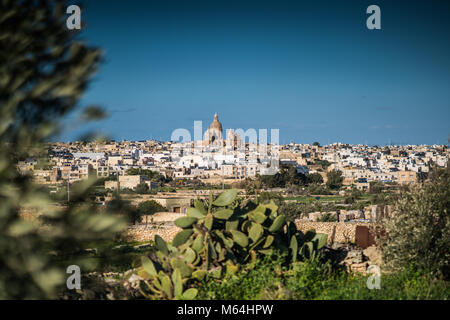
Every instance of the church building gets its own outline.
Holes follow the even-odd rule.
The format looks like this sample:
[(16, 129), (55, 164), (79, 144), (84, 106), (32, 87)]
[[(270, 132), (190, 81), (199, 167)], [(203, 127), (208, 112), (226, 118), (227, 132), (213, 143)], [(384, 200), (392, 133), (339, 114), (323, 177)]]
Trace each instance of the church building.
[(223, 137), (223, 130), (222, 125), (218, 118), (218, 114), (215, 112), (214, 118), (212, 122), (206, 131), (204, 135), (203, 145), (205, 146), (218, 147), (216, 148), (225, 147), (231, 150), (237, 150), (241, 145), (241, 140), (240, 136), (231, 129), (227, 130), (227, 136), (225, 140)]

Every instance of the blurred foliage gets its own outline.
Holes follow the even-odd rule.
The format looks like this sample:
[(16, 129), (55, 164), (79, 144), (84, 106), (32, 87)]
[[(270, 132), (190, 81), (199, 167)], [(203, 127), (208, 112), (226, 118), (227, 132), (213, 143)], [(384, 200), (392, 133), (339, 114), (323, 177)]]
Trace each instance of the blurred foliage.
[(112, 212), (117, 216), (124, 218), (128, 224), (133, 224), (140, 221), (140, 214), (135, 206), (131, 202), (131, 200), (123, 200), (119, 193), (113, 192), (111, 200), (106, 202), (105, 206), (108, 212)]
[[(0, 79), (0, 287), (0, 299), (56, 298), (58, 286), (65, 284), (65, 268), (57, 265), (51, 255), (59, 255), (80, 250), (85, 242), (108, 238), (124, 226), (119, 219), (106, 210), (100, 214), (95, 206), (85, 199), (95, 180), (89, 179), (71, 189), (71, 202), (67, 205), (56, 207), (47, 192), (33, 184), (29, 176), (19, 174), (16, 166), (17, 160), (32, 157), (38, 158), (45, 151), (44, 144), (60, 130), (63, 118), (76, 109), (78, 101), (88, 85), (88, 81), (97, 69), (101, 59), (101, 53), (98, 49), (89, 47), (78, 40), (78, 33), (67, 29), (65, 11), (68, 5), (63, 1), (29, 1), (3, 0), (0, 4)], [(21, 220), (20, 212), (25, 209), (33, 209), (41, 213), (46, 225), (40, 225), (38, 221)], [(94, 114), (99, 117), (102, 113), (89, 106), (84, 119)], [(83, 272), (83, 263), (73, 260), (70, 264), (79, 264)]]
[(350, 190), (346, 190), (345, 195), (344, 203), (347, 204), (355, 204), (357, 200), (361, 198), (362, 194), (362, 192), (356, 188), (354, 187)]

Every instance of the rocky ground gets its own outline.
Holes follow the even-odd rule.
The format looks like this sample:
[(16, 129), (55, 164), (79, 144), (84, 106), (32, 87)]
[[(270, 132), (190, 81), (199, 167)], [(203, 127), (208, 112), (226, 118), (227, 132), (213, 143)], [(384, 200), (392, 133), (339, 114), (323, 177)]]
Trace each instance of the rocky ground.
[(60, 299), (65, 300), (107, 300), (130, 299), (141, 299), (143, 297), (139, 290), (140, 282), (142, 278), (136, 275), (134, 268), (122, 273), (109, 272), (104, 273), (93, 272), (81, 277), (81, 285), (82, 289), (78, 290), (66, 290), (61, 294)]
[(369, 266), (374, 265), (381, 267), (382, 263), (381, 255), (381, 251), (377, 247), (373, 246), (367, 248), (363, 250), (352, 244), (336, 243), (332, 245), (325, 248), (325, 254), (339, 265), (344, 267), (348, 272), (366, 274)]

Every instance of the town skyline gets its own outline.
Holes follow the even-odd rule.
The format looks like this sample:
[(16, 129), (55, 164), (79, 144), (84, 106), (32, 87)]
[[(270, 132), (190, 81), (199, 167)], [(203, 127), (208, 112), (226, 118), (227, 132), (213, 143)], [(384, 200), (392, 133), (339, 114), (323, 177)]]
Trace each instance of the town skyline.
[[(336, 141), (330, 142), (330, 138), (327, 143), (323, 143), (317, 140), (310, 142), (298, 142), (292, 140), (286, 143), (280, 142), (277, 144), (281, 145), (313, 145), (318, 144), (323, 147), (337, 145), (373, 146), (384, 147), (393, 146), (391, 147), (410, 146), (447, 146), (450, 139), (450, 133), (446, 143), (437, 143), (429, 144), (425, 143), (421, 144), (407, 143), (397, 143), (393, 141), (389, 141), (389, 143), (385, 144), (352, 143), (347, 143), (344, 141)], [(189, 135), (189, 141), (196, 142), (204, 140), (208, 133), (208, 126), (203, 126), (203, 121), (194, 120), (194, 125), (190, 128), (178, 128), (172, 131), (172, 135), (178, 130), (185, 130)], [(160, 143), (171, 142), (175, 143), (182, 142), (189, 142), (187, 141), (182, 141), (182, 138), (176, 140), (168, 139), (159, 139), (151, 137), (144, 139), (115, 139), (108, 136), (99, 136), (89, 141), (95, 143), (98, 141), (123, 142), (130, 141), (143, 142), (147, 141), (162, 142)], [(230, 131), (232, 132), (237, 130), (244, 134), (244, 135), (252, 130), (258, 131), (260, 129), (271, 131), (270, 128), (234, 128), (231, 126), (225, 126), (224, 128), (220, 127), (220, 134), (226, 136)], [(84, 139), (76, 139), (74, 140), (68, 140), (64, 141), (60, 140), (53, 140), (49, 143), (65, 143), (85, 141)], [(201, 137), (196, 137), (196, 131), (201, 130)], [(270, 133), (267, 139), (267, 144), (271, 144), (270, 137)], [(214, 119), (217, 120), (218, 114), (216, 111), (214, 114)], [(249, 137), (245, 136), (245, 142), (249, 143)], [(260, 143), (260, 138), (256, 137), (258, 145)], [(199, 125), (198, 129), (195, 125)]]

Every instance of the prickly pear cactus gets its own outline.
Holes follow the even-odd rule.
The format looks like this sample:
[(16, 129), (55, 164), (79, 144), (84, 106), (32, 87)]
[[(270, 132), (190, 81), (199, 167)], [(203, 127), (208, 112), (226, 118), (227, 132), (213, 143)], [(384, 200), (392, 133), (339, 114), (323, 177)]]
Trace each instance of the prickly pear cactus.
[(162, 238), (156, 235), (155, 240), (156, 253), (151, 256), (142, 258), (142, 265), (138, 273), (144, 280), (147, 290), (142, 292), (149, 298), (176, 299), (186, 299), (195, 298), (197, 291), (193, 288), (184, 290), (185, 286), (192, 285), (195, 281), (209, 277), (218, 279), (229, 276), (238, 271), (240, 265), (253, 261), (259, 257), (272, 254), (275, 250), (287, 253), (291, 262), (308, 259), (316, 259), (318, 250), (325, 246), (328, 235), (316, 233), (312, 230), (304, 234), (296, 229), (295, 224), (286, 221), (286, 217), (277, 213), (278, 208), (273, 202), (266, 204), (256, 204), (248, 201), (245, 205), (240, 205), (237, 196), (237, 190), (231, 189), (222, 193), (214, 200), (211, 194), (208, 201), (196, 200), (193, 207), (188, 209), (186, 216), (176, 219), (174, 224), (183, 229), (174, 238), (171, 244), (166, 243)]

